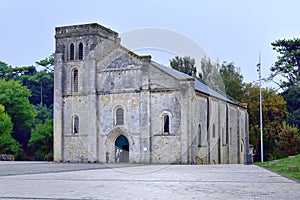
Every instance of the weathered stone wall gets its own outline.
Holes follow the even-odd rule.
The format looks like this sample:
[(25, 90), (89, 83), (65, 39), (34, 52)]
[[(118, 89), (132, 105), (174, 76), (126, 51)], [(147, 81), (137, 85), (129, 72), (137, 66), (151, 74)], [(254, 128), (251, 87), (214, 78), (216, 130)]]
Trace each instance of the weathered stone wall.
[[(140, 124), (140, 93), (126, 93), (124, 94), (105, 94), (99, 95), (99, 99), (98, 103), (99, 105), (99, 109), (97, 114), (99, 119), (97, 123), (99, 132), (99, 143), (101, 160), (104, 160), (104, 155), (106, 150), (110, 150), (111, 154), (114, 155), (115, 151), (114, 146), (116, 137), (120, 135), (125, 135), (128, 140), (130, 145), (129, 152), (129, 158), (131, 162), (139, 162), (140, 146), (140, 137), (141, 133)], [(118, 107), (123, 108), (124, 112), (124, 125), (116, 125), (115, 120), (115, 112)], [(114, 134), (114, 130), (117, 130), (116, 136), (109, 138), (111, 134)]]
[[(150, 129), (151, 133), (151, 145), (152, 143), (151, 150), (152, 162), (155, 163), (155, 162), (162, 163), (178, 162), (178, 157), (171, 154), (180, 154), (181, 150), (177, 143), (180, 138), (180, 135), (184, 133), (181, 132), (181, 104), (178, 98), (178, 93), (176, 92), (164, 91), (166, 92), (152, 92), (150, 97), (151, 119)], [(164, 133), (163, 129), (164, 125), (163, 116), (168, 114), (169, 118), (169, 133)], [(164, 134), (168, 135), (170, 136), (164, 136)], [(168, 152), (162, 152), (166, 150)]]
[(194, 106), (192, 118), (192, 128), (191, 135), (192, 147), (191, 145), (192, 151), (191, 161), (192, 163), (205, 164), (206, 162), (208, 150), (207, 147), (207, 115), (208, 111), (207, 106), (207, 97), (203, 95), (197, 93), (194, 105)]
[(243, 164), (245, 163), (245, 154), (247, 154), (246, 149), (246, 143), (248, 142), (246, 136), (246, 132), (247, 126), (245, 118), (246, 118), (246, 113), (244, 109), (239, 109), (240, 114), (239, 115), (239, 119), (240, 127), (239, 125), (240, 131), (240, 163)]
[(228, 114), (229, 126), (229, 163), (232, 164), (238, 164), (239, 162), (239, 140), (239, 136), (238, 119), (239, 119), (237, 107), (233, 105), (229, 105), (229, 111), (228, 109), (229, 115)]
[[(55, 83), (54, 123), (54, 159), (57, 161), (89, 161), (91, 162), (98, 161), (97, 131), (96, 126), (97, 122), (96, 107), (96, 61), (97, 57), (103, 56), (115, 46), (118, 45), (119, 41), (117, 34), (108, 29), (104, 29), (99, 25), (94, 24), (92, 25), (84, 25), (56, 28), (56, 52), (54, 73), (55, 79)], [(74, 69), (78, 70), (78, 92), (72, 92), (72, 74)], [(72, 134), (73, 124), (72, 116), (79, 116), (79, 133)], [(79, 61), (79, 43), (83, 43), (83, 59)], [(70, 60), (70, 44), (74, 43), (74, 60)]]
[(180, 135), (163, 135), (159, 134), (161, 135), (156, 135), (152, 136), (152, 148), (151, 157), (152, 163), (160, 163), (164, 164), (169, 163), (181, 163), (181, 142)]
[(175, 78), (168, 74), (167, 74), (159, 69), (152, 66), (149, 66), (149, 76), (150, 88), (153, 90), (179, 90), (180, 88), (179, 81), (175, 79)]
[[(63, 128), (64, 144), (66, 149), (63, 157), (65, 161), (81, 161), (83, 160), (92, 162), (97, 161), (96, 148), (96, 140), (97, 130), (95, 125), (96, 123), (95, 96), (93, 95), (85, 95), (83, 96), (69, 96), (64, 98), (63, 103), (64, 101), (63, 119), (64, 123)], [(73, 116), (79, 116), (79, 132), (74, 134), (73, 131)], [(70, 149), (76, 149), (76, 154), (71, 154), (69, 150)]]

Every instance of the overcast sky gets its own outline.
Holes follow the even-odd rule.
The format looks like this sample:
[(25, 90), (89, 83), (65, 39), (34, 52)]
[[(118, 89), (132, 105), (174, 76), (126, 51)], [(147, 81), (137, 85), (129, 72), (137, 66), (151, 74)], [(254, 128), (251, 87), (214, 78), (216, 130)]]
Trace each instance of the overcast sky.
[(277, 54), (272, 48), (270, 43), (278, 39), (299, 37), (300, 29), (299, 15), (300, 1), (296, 0), (273, 1), (269, 0), (254, 0), (250, 1), (236, 0), (179, 0), (150, 0), (146, 1), (140, 0), (115, 0), (105, 1), (99, 0), (95, 1), (89, 0), (80, 1), (72, 0), (0, 0), (0, 24), (1, 28), (0, 35), (0, 60), (14, 66), (21, 66), (34, 65), (36, 61), (43, 59), (54, 52), (54, 34), (55, 27), (76, 24), (97, 22), (121, 34), (125, 32), (137, 29), (152, 27), (175, 31), (191, 39), (204, 49), (211, 58), (215, 60), (233, 62), (240, 68), (246, 82), (251, 82), (257, 79), (256, 65), (258, 61), (258, 55), (260, 50), (264, 77), (268, 75), (270, 66), (275, 62)]

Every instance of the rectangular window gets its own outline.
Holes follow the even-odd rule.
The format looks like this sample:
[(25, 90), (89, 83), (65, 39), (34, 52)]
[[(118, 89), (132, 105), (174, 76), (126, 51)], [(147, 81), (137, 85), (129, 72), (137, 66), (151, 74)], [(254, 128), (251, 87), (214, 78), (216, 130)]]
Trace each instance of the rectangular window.
[(73, 119), (73, 134), (75, 134), (79, 133), (79, 117), (78, 116), (74, 116)]
[(233, 138), (232, 132), (232, 128), (230, 126), (229, 137), (230, 144), (232, 144)]
[(74, 70), (73, 75), (73, 92), (78, 92), (78, 70)]
[(83, 60), (83, 45), (81, 42), (79, 45), (79, 53), (78, 58), (79, 60)]
[(201, 147), (201, 125), (199, 125), (198, 128), (198, 147)]
[(215, 138), (215, 124), (213, 124), (213, 138)]
[(124, 125), (124, 113), (122, 108), (118, 108), (116, 111), (116, 125)]
[(164, 117), (164, 133), (169, 133), (169, 117), (170, 116), (166, 115)]
[(70, 60), (74, 60), (74, 45), (72, 42), (70, 45)]

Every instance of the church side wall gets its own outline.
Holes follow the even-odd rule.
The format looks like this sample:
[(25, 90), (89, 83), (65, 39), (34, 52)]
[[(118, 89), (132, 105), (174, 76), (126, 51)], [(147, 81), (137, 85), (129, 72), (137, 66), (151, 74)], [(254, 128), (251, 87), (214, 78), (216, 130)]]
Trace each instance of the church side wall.
[(191, 161), (192, 163), (201, 164), (205, 164), (207, 161), (207, 151), (208, 153), (207, 146), (207, 114), (208, 111), (207, 106), (207, 97), (203, 95), (197, 94), (194, 106), (193, 113), (191, 116), (192, 129), (191, 133), (191, 137), (192, 145), (191, 144), (192, 152)]
[[(181, 105), (178, 92), (168, 92), (151, 92), (151, 100), (150, 104), (151, 110), (151, 161), (153, 163), (180, 163), (181, 159)], [(169, 115), (169, 133), (164, 133), (164, 115)]]
[(248, 142), (246, 136), (247, 125), (244, 123), (246, 123), (245, 119), (246, 117), (246, 113), (244, 109), (239, 109), (239, 115), (240, 131), (240, 164), (244, 164), (245, 162), (245, 155), (247, 154), (246, 150), (247, 142)]
[(227, 149), (226, 134), (226, 105), (227, 103), (223, 101), (219, 101), (219, 134), (220, 150), (221, 155), (219, 164), (226, 164), (227, 158), (228, 160), (228, 155), (226, 149)]
[(239, 164), (239, 158), (240, 160), (239, 153), (240, 155), (239, 148), (239, 142), (240, 138), (239, 133), (239, 114), (238, 109), (236, 106), (232, 105), (229, 104), (228, 109), (228, 121), (229, 139), (229, 164)]

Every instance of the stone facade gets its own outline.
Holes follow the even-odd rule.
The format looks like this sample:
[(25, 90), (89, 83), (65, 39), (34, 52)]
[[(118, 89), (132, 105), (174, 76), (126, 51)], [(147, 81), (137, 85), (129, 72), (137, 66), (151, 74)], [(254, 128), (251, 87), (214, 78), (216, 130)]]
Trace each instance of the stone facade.
[(233, 100), (210, 88), (199, 80), (152, 61), (150, 56), (139, 56), (120, 45), (120, 40), (117, 33), (98, 24), (86, 24), (56, 28), (55, 72), (54, 121), (54, 160), (66, 162), (106, 162), (106, 152), (109, 153), (109, 163), (119, 162), (142, 163), (200, 163), (204, 164), (233, 163), (245, 163), (244, 157), (248, 154), (248, 116), (246, 108)]

